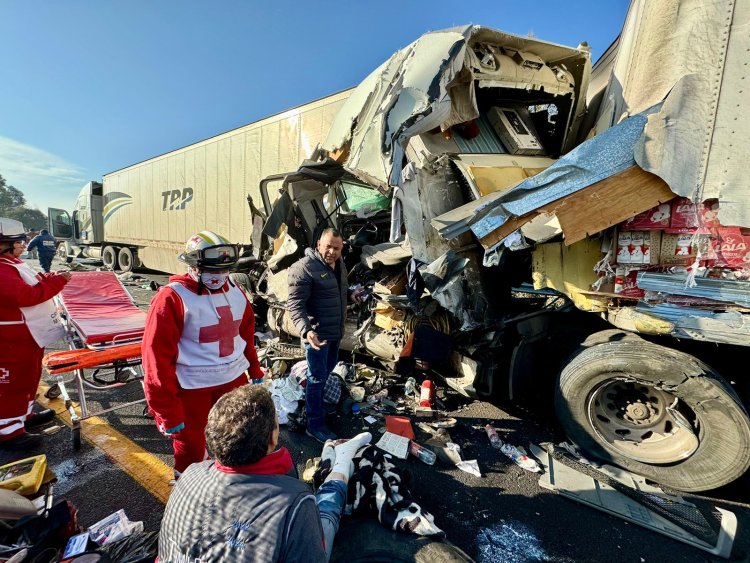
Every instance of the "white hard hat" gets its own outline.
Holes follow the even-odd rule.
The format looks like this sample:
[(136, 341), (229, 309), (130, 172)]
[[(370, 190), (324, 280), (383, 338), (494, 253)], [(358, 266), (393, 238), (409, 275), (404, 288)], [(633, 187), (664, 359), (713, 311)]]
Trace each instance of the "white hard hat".
[(26, 240), (26, 233), (22, 223), (20, 221), (8, 218), (0, 218), (0, 241), (9, 241)]
[(224, 237), (214, 232), (205, 230), (195, 234), (186, 243), (185, 252), (179, 255), (178, 260), (202, 270), (222, 271), (231, 269), (235, 266), (239, 258), (239, 249), (237, 245), (231, 243)]

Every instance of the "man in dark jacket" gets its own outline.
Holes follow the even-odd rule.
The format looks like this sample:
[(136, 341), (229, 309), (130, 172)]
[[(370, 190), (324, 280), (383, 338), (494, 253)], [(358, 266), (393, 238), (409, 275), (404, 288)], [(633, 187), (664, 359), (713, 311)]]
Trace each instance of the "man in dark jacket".
[[(289, 291), (287, 305), (294, 326), (299, 332), (305, 349), (308, 367), (306, 389), (307, 434), (321, 442), (337, 437), (326, 427), (323, 400), (323, 392), (327, 378), (337, 362), (340, 342), (343, 336), (348, 290), (347, 272), (342, 259), (343, 239), (338, 231), (330, 228), (323, 231), (315, 249), (306, 248), (305, 255), (290, 268), (288, 275)], [(353, 296), (356, 302), (359, 296)]]
[(36, 250), (38, 253), (40, 265), (46, 274), (50, 272), (52, 262), (56, 252), (56, 241), (54, 237), (50, 235), (47, 229), (42, 229), (39, 235), (35, 236), (28, 245), (27, 250), (29, 252)]
[(330, 460), (331, 472), (316, 494), (312, 494), (307, 485), (289, 474), (294, 473), (291, 455), (286, 448), (277, 449), (279, 434), (278, 420), (270, 393), (260, 385), (246, 385), (223, 395), (210, 411), (206, 428), (206, 441), (209, 452), (217, 459), (190, 465), (177, 482), (164, 512), (159, 539), (159, 562), (166, 563), (188, 561), (215, 562), (325, 562), (329, 557), (347, 495), (347, 483), (354, 469), (352, 460), (357, 451), (371, 440), (370, 433), (363, 433), (344, 443), (327, 443), (320, 457)]

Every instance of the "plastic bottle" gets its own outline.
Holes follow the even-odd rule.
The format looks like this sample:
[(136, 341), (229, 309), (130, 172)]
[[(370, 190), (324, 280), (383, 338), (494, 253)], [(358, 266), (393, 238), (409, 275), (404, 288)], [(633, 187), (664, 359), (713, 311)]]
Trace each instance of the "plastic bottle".
[(410, 441), (409, 452), (423, 462), (428, 465), (433, 465), (436, 460), (436, 454), (432, 451), (413, 441)]
[(409, 377), (406, 382), (404, 387), (404, 391), (406, 396), (414, 396), (416, 393), (416, 381), (413, 377)]
[(359, 404), (355, 404), (351, 406), (352, 414), (356, 416), (360, 415), (360, 408)]
[(431, 407), (434, 396), (434, 384), (429, 379), (425, 379), (421, 385), (420, 400), (420, 406), (425, 407)]
[(499, 449), (502, 447), (503, 443), (496, 430), (492, 425), (488, 424), (485, 427), (485, 429), (492, 446), (497, 449)]

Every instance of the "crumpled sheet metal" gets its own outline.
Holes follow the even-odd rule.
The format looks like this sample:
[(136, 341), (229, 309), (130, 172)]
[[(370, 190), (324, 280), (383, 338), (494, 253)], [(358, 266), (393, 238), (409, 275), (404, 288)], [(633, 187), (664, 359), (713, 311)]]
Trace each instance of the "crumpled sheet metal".
[(647, 291), (653, 291), (662, 293), (705, 298), (726, 303), (733, 303), (743, 307), (750, 307), (750, 289), (745, 281), (718, 279), (697, 277), (693, 278), (693, 285), (688, 284), (690, 279), (686, 276), (643, 271), (638, 273), (637, 278), (638, 287)]
[(671, 322), (673, 326), (671, 334), (675, 337), (745, 346), (750, 345), (750, 315), (744, 314), (737, 311), (723, 312), (716, 312), (664, 303), (653, 305), (639, 302), (636, 309), (640, 312)]
[[(410, 135), (426, 131), (438, 125), (451, 111), (446, 87), (463, 65), (466, 36), (472, 27), (428, 33), (398, 52), (377, 69), (358, 86), (339, 112), (323, 145), (326, 150), (333, 151), (342, 147), (351, 139), (350, 151), (345, 166), (361, 179), (387, 192), (394, 162), (401, 162), (402, 148), (396, 148), (400, 136), (410, 129)], [(436, 114), (435, 109), (442, 104), (444, 108)], [(419, 119), (419, 126), (413, 127)]]
[[(637, 115), (630, 118), (622, 123), (583, 143), (542, 172), (522, 182), (515, 187), (501, 194), (492, 194), (466, 205), (472, 205), (476, 217), (470, 224), (471, 231), (479, 238), (485, 237), (503, 224), (510, 218), (524, 215), (547, 204), (583, 189), (635, 165), (633, 150), (641, 135), (647, 119), (645, 115)], [(435, 221), (441, 221), (441, 216), (432, 221), (436, 228)]]
[(471, 73), (466, 66), (466, 49), (470, 40), (494, 42), (521, 50), (529, 50), (549, 61), (587, 60), (585, 51), (553, 44), (526, 37), (516, 36), (484, 27), (467, 25), (425, 34), (416, 41), (399, 51), (371, 74), (356, 88), (337, 115), (322, 148), (333, 152), (350, 144), (346, 167), (359, 178), (385, 191), (398, 184), (405, 142), (411, 137), (441, 126), (447, 126), (469, 120), (478, 116)]
[(468, 258), (461, 258), (452, 251), (448, 251), (430, 264), (419, 267), (419, 272), (427, 288), (432, 296), (441, 306), (455, 315), (461, 321), (461, 330), (470, 330), (477, 327), (478, 323), (472, 318), (462, 283), (462, 278), (461, 274), (469, 262)]

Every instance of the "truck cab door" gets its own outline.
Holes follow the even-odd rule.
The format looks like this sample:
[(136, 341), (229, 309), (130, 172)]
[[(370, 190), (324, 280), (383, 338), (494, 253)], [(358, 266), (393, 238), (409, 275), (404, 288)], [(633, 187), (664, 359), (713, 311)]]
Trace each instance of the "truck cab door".
[(48, 225), (50, 233), (53, 236), (57, 239), (70, 241), (73, 240), (74, 236), (73, 222), (68, 212), (62, 209), (48, 208)]

